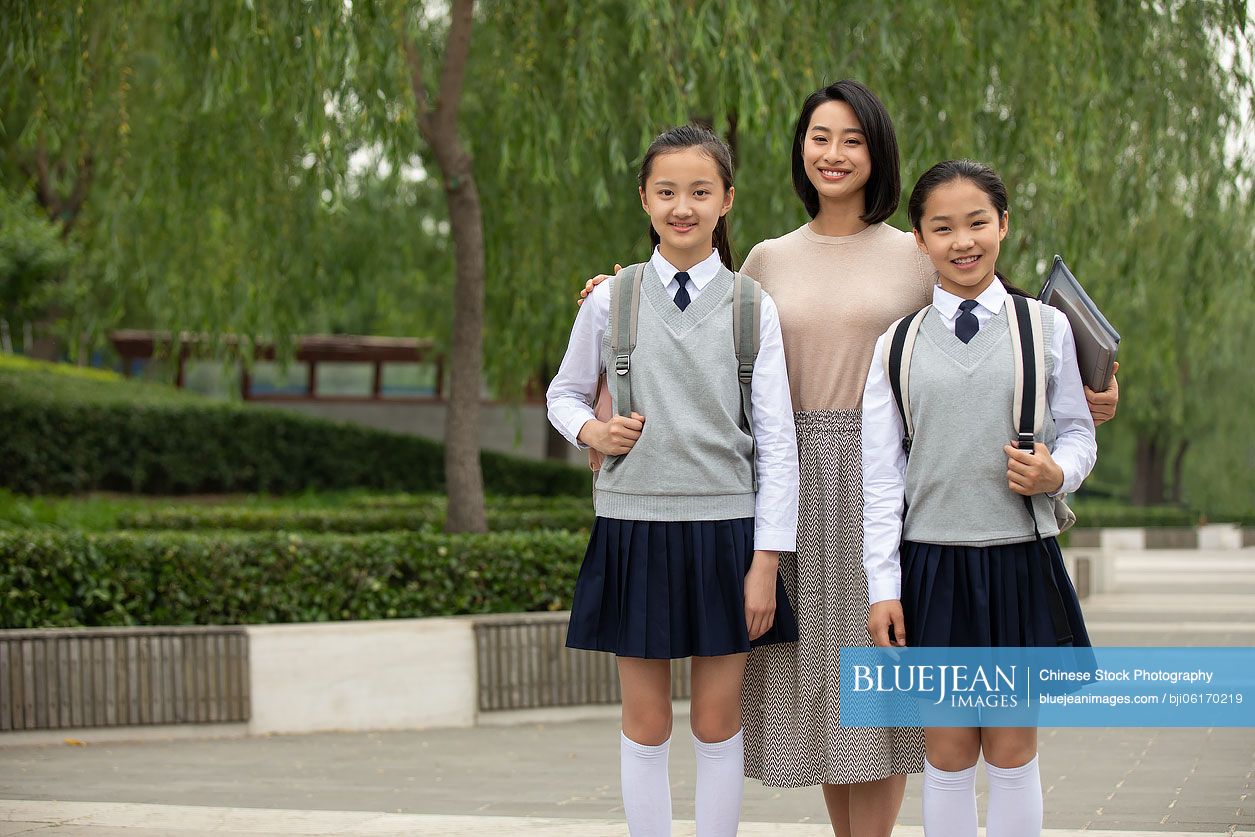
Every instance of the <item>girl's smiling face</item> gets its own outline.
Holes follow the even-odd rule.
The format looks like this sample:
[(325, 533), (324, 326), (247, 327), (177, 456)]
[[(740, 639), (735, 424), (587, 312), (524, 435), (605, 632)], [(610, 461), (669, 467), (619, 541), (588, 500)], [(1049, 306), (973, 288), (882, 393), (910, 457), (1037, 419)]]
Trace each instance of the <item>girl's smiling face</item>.
[(660, 153), (653, 161), (646, 183), (640, 190), (642, 205), (659, 237), (662, 256), (673, 265), (683, 270), (707, 258), (711, 254), (714, 229), (720, 218), (731, 209), (735, 189), (725, 187), (716, 162), (698, 146)]
[(857, 199), (860, 211), (864, 201), (864, 189), (871, 175), (872, 163), (864, 131), (852, 107), (844, 101), (828, 101), (815, 108), (806, 133), (801, 152), (807, 175), (819, 195), (821, 203), (826, 200), (842, 202)]
[(938, 272), (942, 289), (965, 299), (974, 299), (994, 281), (996, 263), (1001, 243), (1008, 231), (1008, 213), (999, 213), (987, 193), (969, 179), (958, 178), (937, 186), (927, 197), (919, 225), (914, 232), (919, 247), (928, 257)]

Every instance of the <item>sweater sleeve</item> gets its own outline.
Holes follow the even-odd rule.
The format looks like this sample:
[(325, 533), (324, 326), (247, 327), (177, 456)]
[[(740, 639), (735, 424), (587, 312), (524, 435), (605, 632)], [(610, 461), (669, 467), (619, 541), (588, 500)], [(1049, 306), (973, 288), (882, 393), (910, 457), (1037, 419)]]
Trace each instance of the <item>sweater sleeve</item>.
[(765, 242), (761, 242), (754, 246), (746, 257), (741, 267), (741, 272), (745, 274), (756, 278), (764, 275), (763, 267), (766, 265), (767, 257)]

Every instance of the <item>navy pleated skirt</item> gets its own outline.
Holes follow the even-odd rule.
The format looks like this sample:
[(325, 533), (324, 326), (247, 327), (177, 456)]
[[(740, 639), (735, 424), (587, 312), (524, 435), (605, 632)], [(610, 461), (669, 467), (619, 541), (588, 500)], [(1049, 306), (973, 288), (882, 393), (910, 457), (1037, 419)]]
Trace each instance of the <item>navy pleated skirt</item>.
[(635, 521), (596, 517), (577, 581), (567, 639), (567, 647), (608, 652), (625, 657), (664, 659), (743, 653), (761, 645), (798, 640), (793, 608), (777, 575), (776, 610), (774, 627), (752, 644), (749, 638), (744, 605), (744, 580), (753, 560), (753, 518), (690, 522)]
[[(902, 601), (908, 646), (938, 647), (1091, 647), (1078, 600), (1055, 537), (1043, 538), (1046, 556), (1039, 550), (1036, 540), (990, 547), (950, 546), (904, 541), (902, 548)], [(1049, 573), (1053, 578), (1072, 641), (1061, 643), (1051, 612)]]

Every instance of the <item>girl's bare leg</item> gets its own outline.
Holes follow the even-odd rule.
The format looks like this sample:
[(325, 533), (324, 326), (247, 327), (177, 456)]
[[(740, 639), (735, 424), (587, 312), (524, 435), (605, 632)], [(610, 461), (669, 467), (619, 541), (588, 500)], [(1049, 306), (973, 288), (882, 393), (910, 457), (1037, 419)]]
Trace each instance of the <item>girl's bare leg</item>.
[(744, 784), (744, 748), (740, 711), (740, 695), (747, 653), (718, 657), (693, 657), (692, 662), (692, 683), (691, 722), (697, 766), (695, 797), (696, 829), (698, 837), (733, 837), (737, 834)]
[(671, 805), (668, 762), (672, 720), (670, 694), (670, 661), (618, 657), (618, 663), (623, 701), (621, 747), (621, 783), (624, 807), (630, 833), (636, 837), (668, 837), (671, 832)]

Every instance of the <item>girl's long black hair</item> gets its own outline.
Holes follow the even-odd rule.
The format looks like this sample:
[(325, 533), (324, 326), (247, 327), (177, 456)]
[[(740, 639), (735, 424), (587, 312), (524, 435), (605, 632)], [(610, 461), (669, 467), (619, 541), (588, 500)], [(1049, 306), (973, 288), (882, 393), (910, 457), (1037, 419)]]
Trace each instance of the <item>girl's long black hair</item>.
[[(698, 147), (715, 162), (726, 192), (733, 187), (734, 165), (730, 148), (724, 141), (711, 131), (699, 125), (689, 124), (671, 128), (657, 136), (650, 144), (643, 158), (638, 175), (638, 187), (643, 190), (652, 171), (653, 162), (659, 155)], [(727, 214), (720, 217), (713, 231), (712, 242), (723, 264), (730, 269), (734, 269), (734, 255), (728, 225)], [(650, 223), (649, 234), (652, 246), (658, 246), (661, 238)]]
[[(920, 232), (924, 206), (928, 198), (938, 187), (957, 180), (965, 180), (974, 184), (986, 194), (997, 212), (1000, 219), (1006, 215), (1009, 207), (1008, 194), (1005, 184), (996, 172), (985, 164), (967, 159), (942, 161), (929, 168), (916, 182), (908, 201), (908, 217), (913, 230)], [(1027, 297), (1032, 296), (1019, 288), (1008, 283), (1003, 275), (995, 271), (996, 276), (1010, 294)]]

